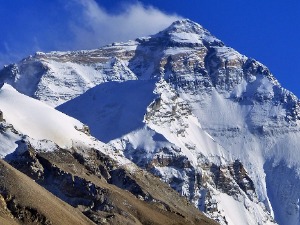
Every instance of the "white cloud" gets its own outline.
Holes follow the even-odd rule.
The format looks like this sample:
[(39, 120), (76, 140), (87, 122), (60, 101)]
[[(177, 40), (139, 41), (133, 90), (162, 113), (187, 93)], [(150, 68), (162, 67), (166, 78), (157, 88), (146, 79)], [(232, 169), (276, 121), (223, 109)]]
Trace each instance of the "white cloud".
[(77, 17), (78, 19), (70, 24), (72, 32), (74, 33), (75, 45), (77, 49), (81, 48), (83, 49), (100, 47), (105, 44), (120, 41), (125, 41), (139, 37), (157, 33), (169, 26), (172, 22), (181, 18), (179, 15), (169, 15), (153, 7), (146, 7), (139, 3), (128, 5), (124, 5), (121, 12), (117, 14), (110, 14), (107, 12), (93, 0), (74, 0), (82, 6), (81, 15)]
[[(128, 40), (157, 33), (169, 26), (172, 22), (182, 18), (176, 14), (170, 15), (150, 6), (145, 6), (140, 3), (125, 4), (123, 0), (123, 5), (118, 4), (118, 13), (109, 13), (94, 0), (73, 0), (69, 1), (61, 0), (54, 4), (62, 15), (57, 21), (53, 18), (51, 13), (44, 12), (45, 16), (38, 27), (34, 22), (40, 19), (33, 16), (29, 21), (27, 27), (20, 31), (18, 36), (13, 35), (10, 39), (8, 34), (0, 39), (0, 69), (5, 64), (16, 62), (29, 55), (37, 51), (56, 51), (77, 50), (97, 48), (109, 43)], [(37, 10), (33, 4), (26, 10), (31, 13)]]

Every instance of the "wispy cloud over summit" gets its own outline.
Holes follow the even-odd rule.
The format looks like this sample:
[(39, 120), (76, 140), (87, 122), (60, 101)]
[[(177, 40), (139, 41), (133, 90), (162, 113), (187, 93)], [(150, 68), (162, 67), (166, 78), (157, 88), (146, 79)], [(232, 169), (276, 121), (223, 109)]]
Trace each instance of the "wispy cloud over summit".
[(7, 12), (7, 16), (1, 26), (1, 30), (5, 31), (0, 38), (0, 67), (5, 64), (15, 62), (37, 51), (57, 51), (76, 50), (97, 48), (106, 44), (119, 41), (125, 41), (139, 37), (153, 34), (167, 27), (175, 20), (179, 19), (180, 16), (165, 13), (151, 6), (146, 6), (137, 1), (132, 2), (122, 1), (111, 3), (110, 7), (118, 10), (108, 10), (102, 5), (93, 0), (69, 0), (71, 1), (58, 0), (38, 2), (30, 0), (13, 5), (14, 1), (5, 5), (0, 9), (0, 13), (3, 11)]
[(181, 18), (180, 16), (167, 14), (151, 6), (146, 7), (139, 3), (123, 5), (121, 6), (122, 10), (116, 14), (109, 13), (96, 2), (93, 0), (76, 0), (77, 4), (80, 4), (82, 7), (80, 16), (76, 20), (71, 22), (71, 29), (75, 36), (75, 46), (82, 48), (92, 48), (96, 46), (100, 46), (106, 44), (116, 41), (124, 41), (138, 37), (153, 34), (167, 27), (174, 21)]

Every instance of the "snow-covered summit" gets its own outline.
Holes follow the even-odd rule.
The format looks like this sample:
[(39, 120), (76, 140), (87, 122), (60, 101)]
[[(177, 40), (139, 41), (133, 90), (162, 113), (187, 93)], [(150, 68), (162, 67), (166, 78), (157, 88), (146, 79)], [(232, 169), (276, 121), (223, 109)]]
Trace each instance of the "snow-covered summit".
[(210, 33), (208, 31), (204, 29), (201, 25), (188, 19), (181, 19), (183, 20), (178, 20), (173, 22), (169, 27), (162, 31), (161, 32), (177, 32), (194, 33), (201, 34), (204, 32)]
[[(20, 62), (6, 67), (0, 73), (0, 81), (7, 82), (20, 92), (42, 101), (82, 121), (91, 127), (92, 134), (106, 142), (113, 148), (140, 166), (159, 176), (179, 192), (187, 197), (200, 209), (223, 224), (273, 224), (272, 214), (280, 224), (300, 224), (299, 208), (300, 188), (290, 188), (292, 184), (299, 187), (300, 155), (300, 103), (297, 97), (282, 87), (266, 66), (237, 52), (212, 35), (200, 25), (189, 20), (179, 20), (158, 34), (122, 43), (114, 43), (98, 49), (84, 51), (39, 53)], [(284, 178), (286, 182), (279, 182)]]
[(170, 40), (180, 43), (191, 43), (198, 44), (202, 42), (210, 43), (214, 42), (219, 44), (220, 45), (224, 45), (221, 41), (216, 38), (207, 30), (200, 25), (188, 19), (183, 19), (185, 20), (179, 20), (172, 23), (169, 27), (157, 34), (158, 36), (161, 35), (169, 35)]

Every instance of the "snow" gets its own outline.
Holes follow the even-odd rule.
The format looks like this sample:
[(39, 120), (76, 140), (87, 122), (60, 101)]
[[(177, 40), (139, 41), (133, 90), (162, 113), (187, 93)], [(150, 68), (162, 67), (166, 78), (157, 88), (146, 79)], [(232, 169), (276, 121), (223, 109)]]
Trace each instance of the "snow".
[(155, 135), (155, 132), (148, 129), (146, 128), (148, 127), (142, 127), (144, 128), (134, 131), (128, 135), (126, 135), (128, 139), (128, 143), (129, 141), (131, 143), (133, 148), (138, 149), (143, 149), (147, 152), (151, 154), (155, 149), (159, 148), (158, 145), (159, 145), (158, 142), (157, 142), (153, 140), (153, 136)]
[(261, 82), (259, 87), (257, 88), (257, 92), (262, 95), (267, 96), (270, 100), (270, 98), (274, 97), (274, 93), (273, 88), (274, 85), (265, 77), (263, 78), (262, 78), (260, 82)]
[(78, 151), (91, 148), (96, 149), (108, 155), (121, 165), (126, 165), (130, 167), (131, 162), (128, 160), (121, 154), (117, 152), (109, 146), (90, 136), (81, 131), (84, 125), (79, 121), (65, 114), (60, 112), (46, 104), (42, 102), (17, 92), (14, 88), (7, 84), (4, 84), (0, 90), (0, 110), (3, 112), (4, 118), (8, 124), (12, 124), (13, 126), (19, 133), (13, 133), (10, 129), (6, 129), (5, 133), (1, 133), (0, 138), (1, 145), (0, 148), (0, 157), (4, 157), (16, 151), (22, 151), (20, 143), (24, 143), (27, 142), (38, 151), (53, 151), (57, 149), (57, 145), (61, 148), (69, 148), (78, 149)]
[[(194, 96), (183, 94), (181, 96), (192, 104), (193, 112), (201, 121), (203, 129), (210, 133), (217, 142), (222, 144), (225, 149), (229, 150), (230, 155), (225, 158), (230, 159), (237, 158), (241, 160), (248, 172), (255, 185), (259, 200), (264, 203), (269, 210), (281, 224), (299, 224), (299, 209), (294, 210), (295, 200), (299, 198), (300, 194), (297, 190), (291, 189), (289, 185), (281, 181), (283, 179), (294, 180), (290, 183), (299, 183), (299, 174), (297, 174), (299, 166), (300, 150), (298, 144), (300, 137), (299, 127), (291, 124), (287, 126), (285, 120), (286, 111), (281, 104), (274, 104), (269, 100), (275, 97), (273, 81), (258, 74), (255, 80), (248, 83), (243, 79), (231, 92), (231, 97), (239, 101), (233, 101), (227, 98), (227, 94), (222, 94), (213, 90), (209, 98), (205, 97), (204, 101), (200, 96)], [(274, 168), (282, 163), (289, 168), (294, 168), (290, 171), (283, 174), (273, 172)], [(264, 98), (263, 104), (252, 100), (261, 96)], [(266, 162), (272, 161), (272, 169), (266, 170)], [(284, 192), (285, 197), (284, 199), (280, 197)], [(231, 202), (227, 198), (226, 201), (220, 200), (222, 202)], [(231, 216), (227, 210), (225, 214)], [(247, 224), (239, 220), (238, 223)], [(285, 193), (288, 189), (290, 193)]]
[(164, 53), (166, 55), (172, 55), (181, 54), (190, 53), (191, 51), (191, 49), (189, 48), (169, 48), (165, 50)]
[[(35, 139), (31, 141), (36, 148), (53, 150), (56, 143), (64, 147), (87, 145), (100, 149), (116, 158), (124, 164), (128, 163), (121, 154), (138, 163), (152, 159), (159, 154), (164, 155), (162, 149), (166, 147), (170, 154), (186, 157), (195, 169), (202, 165), (203, 161), (220, 165), (227, 165), (237, 159), (241, 161), (255, 185), (257, 199), (250, 201), (247, 196), (241, 195), (236, 199), (218, 191), (216, 187), (210, 187), (214, 192), (212, 197), (217, 203), (221, 213), (231, 225), (244, 224), (272, 224), (265, 208), (283, 225), (300, 224), (299, 215), (300, 151), (299, 144), (300, 136), (299, 121), (294, 121), (286, 115), (298, 100), (295, 96), (281, 87), (272, 75), (266, 75), (261, 72), (267, 68), (254, 60), (250, 72), (246, 74), (245, 62), (249, 59), (230, 48), (225, 46), (202, 27), (188, 20), (176, 21), (164, 31), (156, 35), (125, 43), (115, 43), (98, 50), (75, 52), (53, 52), (49, 54), (37, 53), (41, 61), (28, 60), (21, 65), (29, 68), (23, 73), (18, 73), (12, 82), (17, 89), (46, 103), (78, 119), (71, 118), (43, 104), (18, 93), (5, 83), (0, 92), (0, 107), (7, 122), (12, 123), (18, 131)], [(190, 57), (204, 65), (210, 65), (213, 71), (195, 76), (193, 64), (188, 71), (179, 63), (174, 65), (172, 73), (180, 78), (172, 84), (151, 78), (164, 77), (156, 71), (163, 73), (168, 68), (156, 66), (156, 61), (178, 54), (184, 54), (186, 58)], [(198, 190), (192, 193), (193, 185), (189, 183), (190, 177), (183, 171), (170, 167), (156, 167), (156, 171), (168, 182), (173, 177), (178, 177), (185, 182), (176, 188), (183, 194), (199, 196)], [(4, 155), (12, 152), (17, 146), (16, 142), (21, 138), (8, 130), (0, 139), (3, 144), (0, 148), (0, 154)], [(166, 37), (170, 41), (181, 42), (183, 47), (165, 47), (158, 44), (144, 47), (145, 42), (157, 38)], [(215, 53), (216, 60), (210, 60), (203, 47), (203, 58), (195, 56), (197, 50), (187, 47), (186, 43), (209, 46)], [(109, 142), (108, 146), (89, 137), (74, 128), (83, 126), (78, 120), (89, 125), (93, 136), (105, 142)], [(96, 63), (79, 63), (70, 56), (82, 54), (92, 55), (89, 59), (102, 59)], [(207, 87), (197, 83), (191, 88), (181, 85), (181, 78), (186, 82), (208, 80)], [(132, 51), (143, 56), (134, 58), (134, 63), (124, 52)], [(43, 68), (48, 70), (44, 73), (36, 63), (40, 61)], [(106, 56), (107, 52), (116, 54), (119, 58)], [(211, 84), (215, 78), (219, 83)], [(216, 41), (220, 46), (212, 45)], [(219, 59), (222, 66), (218, 67)]]
[(185, 33), (181, 32), (183, 33), (172, 33), (171, 36), (172, 40), (177, 41), (175, 42), (190, 43), (198, 43), (201, 39), (198, 34), (190, 33)]
[(52, 141), (44, 139), (42, 140), (36, 140), (32, 138), (28, 137), (26, 137), (26, 139), (35, 150), (39, 151), (48, 152), (52, 152), (56, 150), (57, 150), (57, 144)]
[[(189, 117), (187, 120), (188, 128), (184, 130), (184, 134), (180, 137), (172, 130), (176, 130), (176, 124), (172, 123), (170, 127), (164, 127), (150, 123), (148, 126), (154, 130), (158, 133), (163, 135), (168, 141), (176, 146), (180, 147), (182, 154), (186, 156), (195, 166), (199, 163), (197, 157), (199, 153), (210, 157), (214, 163), (219, 164), (222, 162), (223, 155), (222, 151), (222, 147), (217, 144), (208, 134), (201, 129), (194, 117)], [(191, 150), (190, 147), (191, 146), (196, 150)]]
[[(77, 63), (69, 62), (60, 62), (52, 60), (47, 62), (48, 71), (46, 75), (41, 79), (38, 85), (38, 89), (35, 93), (35, 96), (40, 100), (50, 105), (51, 106), (55, 107), (67, 101), (76, 97), (90, 89), (98, 84), (106, 82), (112, 80), (119, 81), (136, 79), (136, 77), (127, 67), (121, 60), (116, 59), (112, 59), (107, 62), (103, 64), (99, 63), (96, 63), (92, 65), (82, 65)], [(109, 72), (113, 72), (112, 76), (106, 75), (106, 73), (111, 73)]]
[(261, 208), (254, 204), (250, 200), (246, 198), (242, 200), (236, 200), (234, 199), (230, 196), (226, 194), (222, 193), (219, 192), (214, 194), (216, 202), (219, 203), (218, 208), (221, 212), (226, 218), (228, 225), (237, 225), (241, 224), (246, 225), (254, 224), (261, 225), (274, 225), (275, 223), (271, 221), (267, 220), (268, 219), (264, 217), (264, 213)]
[[(200, 153), (202, 155), (211, 157), (214, 163), (219, 164), (222, 162), (223, 155), (225, 150), (212, 139), (212, 137), (202, 130), (201, 126), (197, 118), (193, 115), (186, 115), (185, 109), (178, 106), (184, 101), (180, 98), (176, 97), (176, 92), (170, 86), (166, 81), (160, 80), (156, 85), (156, 89), (153, 91), (160, 96), (160, 108), (156, 110), (158, 110), (157, 116), (155, 116), (147, 121), (147, 125), (158, 133), (163, 135), (168, 141), (176, 146), (180, 147), (182, 153), (195, 165), (199, 164), (198, 163), (197, 157)], [(167, 116), (165, 122), (162, 118), (169, 114), (176, 107), (176, 111), (174, 116), (176, 119), (176, 114), (181, 117), (177, 119), (171, 121)]]
[[(131, 40), (127, 41), (129, 42), (115, 42), (112, 44), (103, 48), (108, 49), (115, 49), (116, 47), (120, 47), (119, 50), (122, 51), (135, 51), (138, 45), (138, 42)], [(139, 38), (141, 39), (145, 39), (150, 37), (146, 37), (144, 38)]]
[(147, 106), (150, 104), (154, 97), (153, 91), (154, 87), (154, 81), (132, 80), (134, 81), (120, 82), (110, 82), (101, 84), (91, 89), (82, 95), (56, 108), (59, 109), (58, 110), (76, 118), (89, 126), (91, 131), (91, 134), (103, 142), (107, 142), (120, 137), (144, 126), (143, 121)]
[[(53, 107), (55, 107), (82, 94), (91, 88), (101, 83), (112, 81), (116, 81), (121, 82), (127, 80), (133, 80), (137, 79), (136, 75), (128, 68), (128, 62), (115, 57), (103, 57), (98, 50), (94, 51), (68, 52), (55, 52), (44, 54), (39, 53), (34, 57), (27, 58), (16, 65), (14, 74), (6, 77), (2, 77), (2, 82), (8, 83), (22, 93), (42, 101)], [(93, 54), (92, 56), (88, 55), (89, 53)]]
[(86, 135), (83, 133), (75, 129), (76, 126), (78, 129), (82, 128), (83, 124), (77, 120), (70, 117), (37, 100), (31, 98), (19, 93), (8, 84), (4, 84), (0, 91), (0, 108), (4, 115), (4, 119), (9, 123), (13, 124), (15, 129), (22, 133), (27, 135), (34, 139), (41, 140), (45, 139), (53, 141), (61, 147), (72, 147), (72, 140), (80, 140), (84, 141)]
[(233, 49), (229, 47), (224, 46), (222, 47), (217, 47), (215, 48), (218, 56), (221, 58), (229, 60), (241, 60), (239, 59), (245, 60), (247, 57), (239, 53)]
[(9, 154), (13, 153), (17, 148), (18, 147), (18, 143), (21, 139), (20, 135), (16, 134), (9, 129), (7, 129), (5, 133), (3, 132), (1, 132), (0, 137), (0, 144), (1, 142), (0, 149), (0, 158), (2, 158)]
[(217, 41), (215, 42), (220, 42), (219, 40), (212, 35), (205, 29), (200, 25), (190, 20), (186, 19), (182, 20), (175, 21), (170, 27), (168, 27), (165, 31), (165, 32), (169, 32), (171, 35), (173, 40), (176, 41), (186, 43), (201, 43), (202, 40), (204, 40), (211, 43)]
[(234, 87), (234, 88), (231, 93), (232, 97), (239, 98), (241, 98), (246, 91), (247, 85), (248, 83), (243, 79), (241, 83)]

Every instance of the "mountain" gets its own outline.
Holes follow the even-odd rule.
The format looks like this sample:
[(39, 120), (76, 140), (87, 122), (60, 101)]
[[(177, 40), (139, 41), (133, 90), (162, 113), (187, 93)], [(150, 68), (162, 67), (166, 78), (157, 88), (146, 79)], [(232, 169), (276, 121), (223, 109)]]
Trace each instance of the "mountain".
[(1, 185), (0, 183), (1, 191), (0, 200), (1, 198), (0, 220), (1, 224), (16, 224), (14, 225), (23, 224), (77, 224), (95, 224), (91, 221), (78, 210), (77, 210), (60, 200), (37, 184), (31, 179), (22, 173), (18, 171), (2, 160), (1, 159), (0, 163)]
[(0, 152), (5, 161), (0, 160), (0, 175), (1, 179), (0, 188), (0, 217), (1, 224), (114, 224), (204, 224), (211, 225), (218, 224), (208, 218), (184, 198), (157, 178), (136, 166), (127, 159), (107, 145), (90, 136), (88, 128), (76, 119), (72, 118), (37, 100), (29, 97), (18, 92), (8, 84), (4, 84), (0, 89), (1, 114), (3, 118), (0, 123), (1, 143)]
[[(60, 161), (63, 168), (62, 162), (76, 159), (80, 165), (74, 167), (84, 166), (90, 168), (92, 146), (102, 154), (111, 157), (118, 166), (131, 165), (132, 169), (137, 166), (159, 178), (190, 201), (195, 206), (220, 224), (300, 224), (299, 204), (300, 192), (300, 181), (299, 177), (300, 103), (296, 96), (282, 87), (266, 66), (255, 60), (247, 57), (227, 46), (200, 25), (189, 20), (179, 20), (157, 34), (122, 43), (116, 43), (93, 50), (66, 52), (37, 53), (15, 64), (5, 66), (0, 72), (0, 79), (4, 84), (0, 92), (0, 107), (6, 120), (14, 126), (16, 130), (27, 135), (30, 145), (37, 151), (38, 159), (25, 159), (41, 163), (53, 158)], [(11, 150), (2, 150), (2, 156), (15, 167), (22, 164), (20, 154), (29, 150), (14, 155), (15, 144), (18, 137), (9, 127), (7, 134), (0, 138), (4, 143), (9, 134)], [(68, 149), (69, 158), (61, 158), (55, 150), (48, 151), (46, 146), (42, 151), (33, 143), (47, 142), (40, 139), (51, 140), (51, 146)], [(58, 175), (52, 175), (44, 182), (42, 178), (39, 183), (48, 190), (52, 190), (51, 179)], [(52, 126), (61, 127), (61, 142), (53, 136)], [(112, 177), (108, 182), (122, 189), (128, 188)], [(66, 199), (65, 194), (54, 192), (54, 194), (74, 206), (71, 201)], [(18, 100), (25, 98), (21, 102), (12, 106), (10, 98)], [(148, 185), (139, 185), (147, 188), (147, 192), (157, 193)], [(37, 109), (34, 118), (30, 118), (30, 109)], [(23, 172), (34, 177), (32, 172), (28, 172), (25, 166), (21, 166)], [(25, 121), (18, 116), (19, 109), (26, 116)], [(50, 119), (51, 126), (42, 122), (45, 117)], [(135, 171), (126, 170), (129, 177), (136, 175)], [(49, 156), (43, 156), (41, 152), (46, 151)], [(111, 171), (105, 173), (112, 175), (117, 169)], [(94, 174), (95, 170), (89, 169), (89, 173)], [(58, 164), (55, 160), (49, 164)], [(190, 214), (185, 218), (192, 218)], [(27, 119), (30, 125), (26, 125)]]

